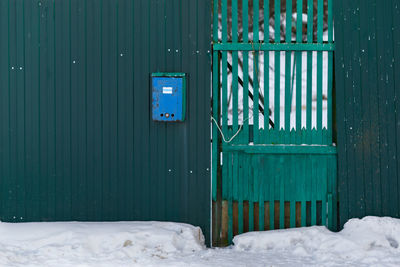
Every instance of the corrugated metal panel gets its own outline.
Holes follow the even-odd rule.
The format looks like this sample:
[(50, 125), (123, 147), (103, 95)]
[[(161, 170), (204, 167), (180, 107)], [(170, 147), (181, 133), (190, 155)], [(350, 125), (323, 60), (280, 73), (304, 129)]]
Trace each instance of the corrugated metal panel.
[[(0, 124), (1, 221), (78, 220), (165, 220), (186, 222), (201, 226), (208, 237), (210, 218), (210, 71), (210, 1), (200, 0), (72, 0), (68, 1), (32, 0), (0, 1)], [(188, 72), (188, 113), (186, 122), (169, 124), (153, 122), (150, 113), (150, 72)]]
[(399, 217), (400, 211), (400, 185), (399, 181), (400, 171), (399, 155), (400, 151), (400, 126), (398, 114), (400, 107), (399, 97), (400, 93), (400, 78), (396, 70), (400, 69), (399, 61), (400, 55), (400, 8), (399, 1), (378, 1), (374, 0), (364, 1), (342, 1), (335, 2), (336, 73), (338, 150), (340, 217), (341, 224), (345, 223), (349, 218), (368, 215), (389, 216)]

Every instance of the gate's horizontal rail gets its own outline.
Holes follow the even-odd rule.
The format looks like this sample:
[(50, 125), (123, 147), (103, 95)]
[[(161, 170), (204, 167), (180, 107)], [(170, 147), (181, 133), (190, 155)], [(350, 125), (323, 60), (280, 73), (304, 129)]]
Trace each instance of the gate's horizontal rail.
[(329, 154), (337, 154), (336, 146), (314, 145), (223, 145), (222, 152), (229, 152), (238, 151), (251, 154), (314, 154), (318, 154), (322, 155)]
[(213, 49), (217, 51), (335, 51), (335, 43), (213, 43)]

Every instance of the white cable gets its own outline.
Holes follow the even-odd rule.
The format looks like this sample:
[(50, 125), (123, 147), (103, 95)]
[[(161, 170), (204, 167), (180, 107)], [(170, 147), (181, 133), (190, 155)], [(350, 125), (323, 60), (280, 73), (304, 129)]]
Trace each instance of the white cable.
[(243, 124), (241, 125), (240, 126), (236, 133), (228, 140), (226, 140), (225, 135), (224, 136), (223, 132), (217, 122), (213, 116), (211, 116), (211, 118), (214, 122), (222, 137), (224, 142), (227, 143), (228, 143), (232, 142), (235, 137), (239, 134), (243, 127), (244, 122), (250, 119), (250, 117), (249, 117), (243, 121)]

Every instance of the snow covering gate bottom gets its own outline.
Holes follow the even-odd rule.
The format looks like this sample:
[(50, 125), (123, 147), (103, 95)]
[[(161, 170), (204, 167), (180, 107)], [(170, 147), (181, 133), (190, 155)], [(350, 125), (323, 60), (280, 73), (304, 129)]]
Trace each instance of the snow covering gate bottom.
[(334, 230), (337, 226), (336, 149), (333, 143), (332, 89), (333, 83), (333, 54), (335, 46), (333, 40), (332, 0), (298, 1), (285, 0), (240, 0), (214, 0), (213, 31), (213, 162), (212, 170), (213, 184), (212, 190), (213, 202), (213, 244), (231, 243), (233, 235), (254, 230), (278, 229), (311, 225), (325, 225)]

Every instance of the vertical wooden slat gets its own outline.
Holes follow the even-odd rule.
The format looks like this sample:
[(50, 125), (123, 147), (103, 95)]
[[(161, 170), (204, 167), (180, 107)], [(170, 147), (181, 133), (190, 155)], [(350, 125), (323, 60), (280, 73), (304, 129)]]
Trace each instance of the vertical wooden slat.
[[(309, 51), (307, 53), (307, 98), (306, 125), (306, 129), (308, 138), (307, 139), (307, 143), (310, 144), (312, 139), (311, 137), (312, 135), (312, 75), (312, 70), (313, 66), (312, 61), (313, 52)], [(307, 11), (307, 43), (312, 43), (313, 41), (313, 0), (308, 0)]]
[[(295, 58), (297, 62), (296, 69), (296, 130), (298, 133), (301, 132), (302, 116), (302, 52), (298, 51)], [(302, 29), (303, 22), (302, 21), (303, 4), (303, 0), (297, 0), (297, 8), (296, 13), (297, 11), (296, 38), (296, 43), (302, 43), (303, 34)], [(301, 143), (299, 139), (297, 139), (297, 143)]]
[[(249, 96), (248, 98), (249, 90), (249, 75), (248, 68), (249, 52), (243, 52), (243, 125), (244, 123), (243, 130), (243, 141), (246, 145), (249, 141)], [(243, 41), (244, 43), (248, 42), (248, 0), (242, 0), (242, 7), (243, 35)]]
[(307, 216), (306, 211), (306, 205), (308, 198), (307, 200), (308, 194), (307, 196), (308, 189), (307, 184), (308, 186), (307, 180), (311, 179), (310, 178), (308, 174), (307, 176), (308, 172), (309, 168), (308, 169), (307, 162), (308, 164), (307, 156), (302, 156), (302, 171), (301, 169), (302, 178), (301, 182), (302, 186), (300, 187), (302, 191), (301, 194), (302, 195), (301, 202), (301, 226), (304, 227), (306, 226), (306, 220)]
[(320, 182), (319, 184), (320, 196), (322, 200), (322, 204), (321, 211), (322, 220), (321, 221), (322, 225), (327, 226), (326, 222), (327, 208), (327, 194), (328, 182), (327, 180), (329, 176), (328, 172), (326, 172), (330, 169), (328, 168), (329, 156), (324, 155), (322, 159), (321, 158), (322, 166), (320, 174)]
[[(333, 113), (332, 98), (333, 76), (333, 52), (328, 52), (328, 77), (327, 81), (328, 85), (327, 106), (327, 118), (328, 140), (328, 144), (332, 144), (332, 139), (333, 125), (332, 127)], [(332, 5), (333, 0), (328, 0), (328, 43), (332, 43), (333, 41), (333, 3)]]
[(238, 163), (235, 161), (235, 157), (236, 157), (235, 153), (229, 153), (228, 160), (228, 166), (229, 170), (228, 171), (228, 242), (231, 243), (233, 238), (233, 191), (233, 184), (235, 181), (235, 170), (237, 166), (234, 165)]
[(279, 184), (279, 227), (280, 229), (284, 229), (285, 207), (284, 209), (285, 203), (285, 182), (286, 178), (284, 174), (285, 174), (287, 169), (285, 168), (283, 168), (283, 163), (282, 165), (283, 160), (284, 159), (280, 158), (279, 167), (280, 165), (281, 170), (279, 174), (279, 180), (278, 178)]
[[(264, 172), (265, 168), (261, 167), (258, 174), (258, 195), (259, 211), (258, 231), (263, 231), (264, 229), (264, 182), (265, 176)], [(260, 163), (256, 166), (260, 166), (261, 157), (259, 156), (258, 155), (257, 160)]]
[(312, 169), (311, 167), (311, 177), (310, 175), (311, 181), (311, 225), (315, 225), (317, 221), (317, 205), (318, 187), (317, 185), (318, 181), (317, 172), (318, 170), (315, 157), (314, 158), (311, 154), (310, 156)]
[[(254, 229), (254, 201), (253, 203), (254, 195), (254, 189), (252, 185), (253, 185), (254, 177), (254, 168), (248, 168), (248, 181), (247, 185), (248, 191), (248, 198), (249, 212), (248, 219), (249, 231), (253, 231)], [(248, 156), (247, 166), (252, 166), (252, 157), (254, 156)]]
[(297, 185), (300, 177), (296, 177), (300, 174), (300, 161), (296, 160), (296, 156), (289, 155), (291, 156), (287, 156), (289, 165), (291, 166), (289, 174), (289, 182), (290, 192), (289, 190), (290, 196), (286, 199), (290, 201), (290, 227), (292, 228), (296, 227), (296, 201), (298, 197), (298, 191), (301, 187)]
[(244, 183), (244, 178), (245, 170), (247, 170), (247, 169), (244, 165), (244, 158), (242, 154), (239, 154), (239, 162), (240, 170), (239, 168), (238, 188), (238, 232), (239, 234), (243, 233), (243, 189), (245, 184)]
[[(290, 125), (291, 105), (292, 101), (291, 96), (291, 57), (292, 51), (286, 51), (285, 54), (285, 115), (284, 117), (286, 137), (290, 137)], [(286, 43), (291, 43), (292, 31), (292, 0), (286, 0)], [(290, 141), (285, 138), (284, 142), (286, 143)]]
[[(253, 185), (252, 192), (253, 190), (252, 202), (253, 200), (253, 205), (259, 201), (260, 185), (259, 175), (260, 173), (260, 169), (257, 167), (259, 163), (258, 160), (258, 156), (256, 155), (254, 156), (252, 156), (252, 160), (253, 178), (253, 182), (252, 187)], [(254, 224), (258, 223), (254, 218)]]
[[(232, 97), (233, 95), (232, 102), (232, 116), (233, 116), (232, 120), (233, 132), (236, 132), (238, 128), (238, 72), (238, 51), (233, 51), (232, 54)], [(236, 43), (238, 40), (238, 0), (232, 0), (232, 42)]]
[[(275, 199), (276, 177), (275, 175), (271, 175), (269, 179), (270, 188), (269, 195), (270, 193), (269, 202), (269, 209), (270, 213), (269, 215), (270, 223), (269, 221), (270, 226), (270, 230), (274, 230), (276, 226), (275, 225), (274, 221), (275, 217)], [(276, 159), (275, 157), (271, 157), (270, 160), (269, 167), (277, 166), (276, 165)], [(271, 167), (270, 171), (272, 169)]]
[(337, 179), (337, 173), (338, 175), (337, 166), (337, 156), (335, 155), (331, 157), (330, 163), (331, 165), (331, 169), (332, 171), (330, 172), (332, 193), (332, 205), (333, 203), (332, 212), (332, 221), (333, 221), (331, 230), (338, 230), (338, 224), (337, 226), (338, 218), (338, 206)]
[(258, 50), (259, 48), (259, 1), (253, 1), (253, 139), (255, 144), (259, 143), (259, 85), (259, 58), (258, 60), (259, 54)]
[[(318, 51), (317, 54), (317, 118), (317, 127), (316, 127), (319, 132), (318, 136), (319, 138), (318, 142), (322, 144), (322, 119), (323, 121), (322, 114), (323, 116), (322, 107), (322, 99), (323, 83), (322, 78), (323, 80), (323, 74), (322, 55), (322, 51)], [(318, 0), (317, 19), (317, 42), (322, 44), (323, 40), (323, 0)]]
[[(274, 98), (275, 96), (275, 104), (274, 102), (275, 107), (274, 118), (275, 130), (279, 132), (280, 126), (280, 51), (276, 51), (274, 60), (275, 60), (275, 93)], [(281, 1), (279, 0), (275, 0), (275, 43), (279, 43), (281, 42), (280, 29), (280, 21)]]
[[(270, 82), (269, 81), (270, 77), (269, 72), (269, 66), (270, 62), (269, 55), (269, 51), (264, 51), (264, 107), (264, 137), (265, 143), (269, 143), (269, 96), (270, 92), (269, 86)], [(270, 34), (269, 25), (270, 7), (269, 9), (270, 0), (264, 0), (264, 43), (269, 43), (270, 39), (269, 36)]]

